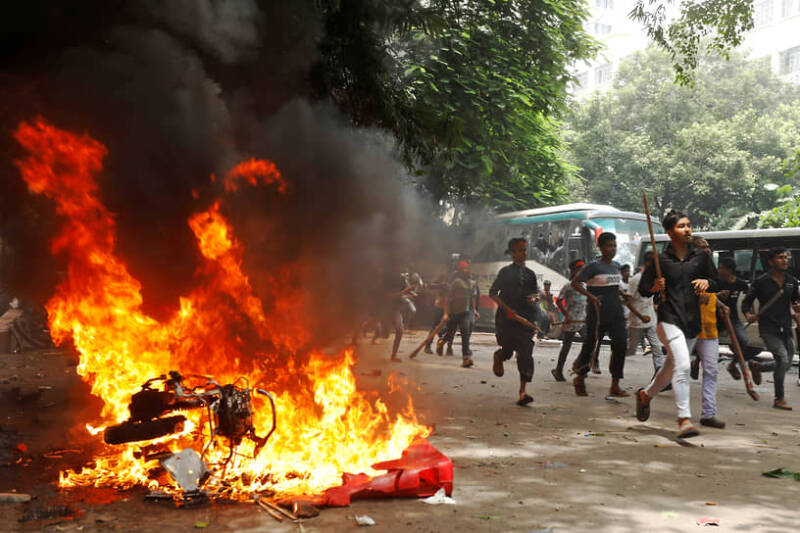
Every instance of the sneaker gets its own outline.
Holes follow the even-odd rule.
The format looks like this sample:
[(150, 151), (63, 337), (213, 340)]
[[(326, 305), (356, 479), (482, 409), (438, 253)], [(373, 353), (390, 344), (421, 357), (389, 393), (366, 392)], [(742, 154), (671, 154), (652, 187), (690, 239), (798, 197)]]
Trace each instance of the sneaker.
[(720, 429), (725, 429), (725, 422), (720, 420), (714, 416), (707, 418), (700, 418), (700, 424), (704, 426)]
[(731, 375), (734, 380), (740, 380), (741, 378), (741, 374), (739, 370), (736, 366), (733, 360), (728, 364), (727, 369), (728, 371)]
[(565, 382), (566, 380), (565, 376), (564, 376), (562, 371), (557, 369), (552, 369), (551, 372), (556, 381), (561, 382)]
[(453, 355), (453, 351), (452, 346), (451, 344), (448, 344), (447, 349), (445, 353), (447, 356), (451, 356)]
[(698, 430), (693, 426), (689, 418), (678, 419), (679, 428), (677, 433), (677, 437), (682, 439), (694, 437), (700, 434)]
[(426, 344), (424, 348), (424, 353), (429, 354), (433, 354), (433, 352), (431, 348), (431, 344)]
[(792, 407), (786, 403), (787, 402), (783, 399), (775, 399), (774, 402), (773, 407), (777, 409), (791, 411)]
[(461, 366), (465, 368), (469, 368), (473, 366), (474, 364), (473, 360), (470, 358), (465, 358), (464, 360), (463, 358), (462, 364)]
[(586, 389), (585, 382), (585, 378), (582, 374), (578, 374), (573, 380), (573, 385), (577, 396), (584, 396), (582, 397), (588, 396)]
[(498, 377), (502, 377), (504, 374), (503, 361), (502, 357), (501, 350), (496, 350), (493, 355), (493, 373)]
[(690, 375), (693, 380), (697, 380), (699, 376), (699, 372), (700, 362), (699, 358), (696, 357), (691, 360), (690, 366)]
[(748, 367), (750, 371), (752, 379), (756, 386), (762, 384), (762, 377), (760, 369), (757, 362), (751, 360), (748, 363)]
[(437, 342), (436, 353), (437, 355), (442, 356), (445, 342), (444, 339), (439, 339)]
[(638, 420), (643, 422), (648, 420), (650, 415), (650, 408), (649, 406), (650, 400), (647, 396), (643, 388), (639, 388), (636, 393), (636, 416)]

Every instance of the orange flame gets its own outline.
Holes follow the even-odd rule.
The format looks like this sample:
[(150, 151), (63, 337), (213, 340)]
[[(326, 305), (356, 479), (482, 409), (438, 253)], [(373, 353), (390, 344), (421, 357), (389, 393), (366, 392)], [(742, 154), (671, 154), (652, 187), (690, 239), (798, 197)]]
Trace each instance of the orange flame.
[[(220, 200), (188, 219), (204, 261), (197, 273), (198, 287), (180, 300), (178, 312), (163, 324), (142, 312), (141, 286), (114, 252), (116, 235), (114, 217), (100, 202), (94, 175), (101, 171), (106, 148), (92, 138), (61, 131), (39, 119), (32, 124), (22, 122), (14, 134), (30, 155), (17, 163), (30, 190), (53, 199), (58, 213), (64, 216), (64, 226), (52, 244), (52, 251), (67, 254), (68, 272), (47, 306), (53, 339), (59, 344), (71, 338), (80, 355), (78, 372), (104, 402), (101, 421), (86, 428), (96, 435), (103, 426), (126, 420), (130, 398), (144, 381), (175, 369), (185, 374), (213, 375), (222, 383), (230, 383), (242, 376), (275, 394), (278, 422), (276, 433), (255, 457), (253, 443), (245, 439), (225, 471), (225, 482), (235, 497), (245, 498), (250, 491), (269, 489), (286, 494), (317, 493), (341, 483), (342, 472), (377, 474), (369, 465), (398, 457), (416, 436), (429, 434), (429, 430), (418, 422), (410, 400), (402, 413), (391, 413), (383, 401), (358, 390), (353, 372), (354, 352), (346, 350), (336, 359), (317, 350), (300, 351), (311, 340), (302, 311), (305, 294), (293, 288), (303, 272), (297, 265), (287, 265), (274, 275), (268, 307), (254, 294), (249, 280), (242, 270), (242, 247), (221, 212)], [(60, 486), (85, 485), (127, 487), (142, 485), (155, 488), (160, 482), (150, 477), (153, 465), (141, 458), (140, 445), (106, 446), (91, 468), (60, 473)], [(236, 179), (276, 186), (279, 192), (286, 192), (286, 184), (272, 162), (251, 160), (237, 166), (226, 177), (226, 190), (236, 190)], [(191, 445), (197, 450), (208, 436), (203, 411), (184, 413), (189, 418), (182, 433), (155, 440), (174, 452)], [(272, 422), (269, 406), (254, 396), (254, 424), (257, 434), (266, 434)], [(205, 455), (210, 465), (219, 464), (228, 454), (226, 447), (218, 446)]]

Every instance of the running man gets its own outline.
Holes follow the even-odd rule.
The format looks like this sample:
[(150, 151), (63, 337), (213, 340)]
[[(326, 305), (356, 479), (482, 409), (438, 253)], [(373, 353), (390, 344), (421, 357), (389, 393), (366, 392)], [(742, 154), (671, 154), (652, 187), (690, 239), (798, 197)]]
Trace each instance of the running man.
[(446, 326), (447, 333), (438, 343), (452, 343), (457, 329), (461, 332), (462, 360), (462, 367), (468, 368), (473, 366), (473, 362), (469, 343), (473, 319), (480, 318), (476, 307), (475, 290), (475, 282), (471, 279), (470, 264), (466, 261), (460, 261), (457, 266), (457, 277), (450, 283), (444, 307), (444, 317), (447, 321)]
[[(793, 409), (786, 401), (784, 395), (784, 376), (791, 366), (794, 350), (791, 312), (800, 313), (800, 295), (798, 291), (798, 280), (788, 273), (789, 257), (786, 248), (771, 248), (766, 256), (770, 270), (757, 279), (743, 302), (742, 309), (749, 323), (758, 321), (759, 333), (767, 348), (772, 354), (775, 360), (775, 367), (773, 372), (775, 396), (773, 407), (783, 410)], [(759, 301), (760, 309), (758, 315), (751, 313), (752, 305), (755, 299)]]
[(663, 277), (656, 278), (655, 262), (643, 272), (638, 291), (644, 296), (659, 293), (667, 295), (657, 309), (658, 322), (657, 333), (667, 352), (663, 365), (646, 388), (640, 388), (636, 395), (636, 412), (638, 421), (646, 421), (649, 417), (651, 400), (671, 382), (677, 409), (678, 437), (683, 439), (700, 434), (691, 422), (689, 370), (690, 366), (690, 356), (701, 328), (699, 293), (717, 291), (717, 272), (710, 255), (696, 249), (691, 245), (692, 230), (689, 218), (684, 214), (672, 209), (663, 219), (662, 224), (671, 240), (659, 257)]
[[(701, 331), (698, 335), (695, 347), (702, 365), (703, 374), (702, 387), (702, 403), (700, 425), (721, 429), (725, 428), (725, 423), (716, 417), (717, 409), (716, 401), (719, 355), (719, 344), (717, 318), (718, 299), (716, 293), (703, 293), (699, 295), (701, 322)], [(692, 242), (694, 248), (708, 254), (712, 254), (710, 244), (703, 238), (695, 235)], [(727, 313), (727, 308), (721, 311)]]
[(512, 311), (530, 322), (534, 320), (536, 315), (534, 306), (538, 305), (537, 301), (538, 289), (536, 273), (525, 266), (528, 250), (528, 242), (522, 238), (512, 238), (508, 243), (507, 253), (511, 256), (513, 263), (502, 268), (490, 289), (489, 295), (499, 306), (495, 314), (496, 336), (500, 348), (493, 355), (493, 373), (500, 378), (504, 373), (503, 363), (516, 352), (520, 383), (518, 405), (526, 405), (534, 401), (526, 392), (526, 385), (532, 381), (534, 370), (532, 354), (534, 343), (532, 338), (534, 331), (512, 318), (503, 308), (500, 302), (508, 306)]
[[(563, 285), (556, 302), (564, 317), (564, 322), (562, 328), (563, 337), (561, 349), (558, 356), (557, 366), (551, 372), (556, 381), (565, 382), (566, 378), (563, 374), (563, 369), (574, 338), (584, 325), (586, 314), (586, 296), (574, 289), (570, 283)], [(570, 279), (574, 278), (586, 263), (581, 259), (576, 259), (569, 264), (570, 272)]]
[(628, 397), (628, 393), (620, 388), (619, 382), (622, 378), (627, 344), (627, 335), (619, 284), (621, 280), (619, 265), (613, 259), (617, 250), (616, 235), (609, 232), (604, 232), (598, 236), (598, 245), (602, 257), (587, 264), (572, 281), (572, 288), (588, 297), (586, 331), (586, 337), (579, 355), (573, 365), (573, 369), (577, 374), (573, 381), (576, 395), (587, 396), (585, 381), (585, 377), (589, 370), (593, 352), (599, 349), (599, 342), (607, 333), (611, 341), (611, 358), (609, 369), (613, 380), (607, 396), (616, 397)]

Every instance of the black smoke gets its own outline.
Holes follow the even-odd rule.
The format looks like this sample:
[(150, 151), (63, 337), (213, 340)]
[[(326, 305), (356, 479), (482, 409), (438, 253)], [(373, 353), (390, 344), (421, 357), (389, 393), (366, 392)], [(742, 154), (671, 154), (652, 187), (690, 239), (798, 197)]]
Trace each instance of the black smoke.
[(175, 309), (178, 296), (189, 291), (199, 256), (186, 220), (221, 191), (208, 177), (221, 176), (242, 158), (257, 157), (273, 160), (292, 186), (286, 199), (267, 191), (240, 191), (227, 200), (226, 209), (247, 249), (246, 261), (257, 289), (268, 274), (287, 261), (302, 261), (311, 274), (302, 281), (310, 291), (319, 337), (325, 339), (353, 321), (370, 303), (383, 272), (396, 270), (413, 259), (421, 266), (445, 258), (451, 244), (443, 244), (433, 206), (418, 196), (397, 157), (393, 140), (382, 131), (353, 128), (348, 118), (323, 99), (312, 99), (310, 73), (319, 57), (318, 47), (323, 31), (312, 2), (276, 2), (191, 0), (126, 2), (105, 0), (74, 3), (37, 1), (14, 4), (0, 22), (3, 38), (0, 59), (0, 129), (3, 231), (7, 238), (3, 278), (18, 290), (43, 301), (53, 292), (60, 265), (49, 258), (47, 243), (58, 226), (48, 201), (28, 194), (12, 161), (22, 155), (10, 135), (19, 122), (39, 115), (60, 128), (93, 136), (110, 150), (100, 180), (103, 202), (117, 217), (120, 254), (143, 285), (146, 310), (161, 319)]

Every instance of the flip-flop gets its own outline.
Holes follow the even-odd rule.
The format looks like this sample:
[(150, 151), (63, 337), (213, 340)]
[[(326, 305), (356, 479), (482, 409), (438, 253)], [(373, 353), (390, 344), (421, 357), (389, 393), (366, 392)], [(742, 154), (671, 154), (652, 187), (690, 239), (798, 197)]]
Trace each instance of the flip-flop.
[(534, 398), (531, 396), (526, 394), (523, 398), (519, 399), (516, 403), (517, 405), (524, 406), (534, 401)]

